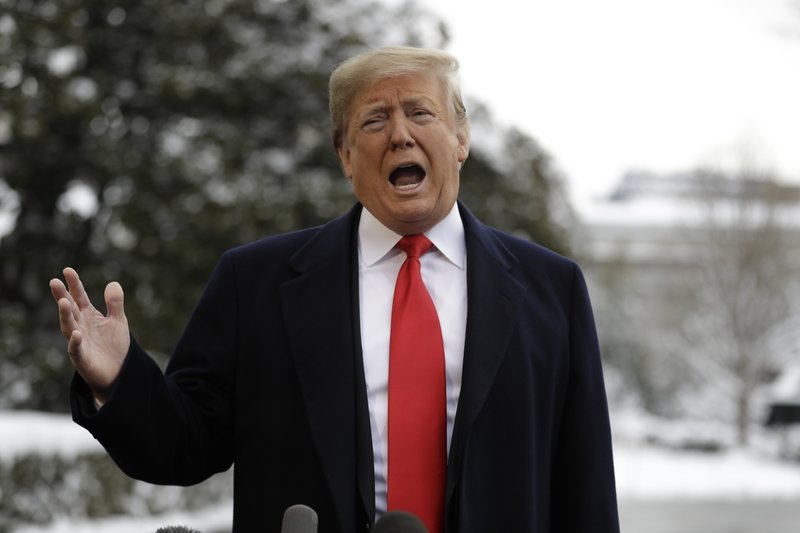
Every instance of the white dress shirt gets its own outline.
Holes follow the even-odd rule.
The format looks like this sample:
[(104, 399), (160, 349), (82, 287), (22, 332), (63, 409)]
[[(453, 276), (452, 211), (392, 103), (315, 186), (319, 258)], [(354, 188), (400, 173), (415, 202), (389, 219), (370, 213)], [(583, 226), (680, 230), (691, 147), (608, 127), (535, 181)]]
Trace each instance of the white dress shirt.
[[(396, 278), (407, 254), (394, 247), (402, 236), (387, 228), (364, 207), (358, 228), (359, 262), (359, 295), (361, 336), (373, 448), (377, 520), (387, 510), (388, 390), (389, 353), (392, 303)], [(447, 448), (449, 452), (451, 438), (461, 384), (467, 311), (466, 252), (464, 229), (456, 204), (447, 216), (425, 234), (435, 247), (421, 257), (421, 270), (423, 281), (431, 296), (438, 314), (443, 337), (445, 356), (447, 410)]]

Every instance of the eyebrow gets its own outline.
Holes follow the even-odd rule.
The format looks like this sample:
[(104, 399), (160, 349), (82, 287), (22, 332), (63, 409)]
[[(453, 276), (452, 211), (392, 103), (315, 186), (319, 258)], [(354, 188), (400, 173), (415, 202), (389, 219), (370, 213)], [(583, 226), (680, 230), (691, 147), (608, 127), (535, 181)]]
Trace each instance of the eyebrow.
[[(429, 98), (422, 96), (416, 96), (412, 95), (404, 99), (400, 102), (402, 108), (406, 109), (423, 104), (435, 107), (433, 101)], [(382, 100), (378, 100), (373, 103), (367, 103), (365, 109), (360, 115), (366, 115), (378, 112), (387, 112), (391, 106)]]
[(380, 112), (386, 113), (389, 110), (390, 106), (384, 103), (380, 102), (376, 102), (375, 104), (369, 104), (358, 113), (362, 116), (364, 115), (368, 115)]

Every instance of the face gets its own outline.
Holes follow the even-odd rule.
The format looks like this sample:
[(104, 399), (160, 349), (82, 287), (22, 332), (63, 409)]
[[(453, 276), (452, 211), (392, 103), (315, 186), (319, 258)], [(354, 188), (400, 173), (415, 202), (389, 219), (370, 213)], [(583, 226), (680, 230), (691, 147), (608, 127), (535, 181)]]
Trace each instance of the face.
[(344, 171), (351, 181), (356, 197), (383, 224), (397, 233), (405, 235), (425, 232), (445, 217), (451, 210), (458, 194), (460, 166), (467, 158), (469, 146), (467, 135), (457, 133), (452, 109), (443, 84), (438, 78), (421, 74), (413, 74), (380, 79), (357, 94), (348, 111), (344, 139), (338, 151)]

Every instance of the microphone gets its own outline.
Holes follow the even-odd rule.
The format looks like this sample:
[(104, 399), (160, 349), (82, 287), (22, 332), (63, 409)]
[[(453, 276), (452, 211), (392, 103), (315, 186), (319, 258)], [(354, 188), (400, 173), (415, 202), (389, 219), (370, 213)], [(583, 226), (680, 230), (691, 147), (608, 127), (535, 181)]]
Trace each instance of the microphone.
[(284, 513), (281, 529), (281, 533), (317, 533), (318, 519), (317, 513), (309, 507), (301, 504), (289, 506)]
[(412, 514), (404, 511), (391, 511), (382, 516), (376, 523), (372, 533), (429, 533), (422, 521)]

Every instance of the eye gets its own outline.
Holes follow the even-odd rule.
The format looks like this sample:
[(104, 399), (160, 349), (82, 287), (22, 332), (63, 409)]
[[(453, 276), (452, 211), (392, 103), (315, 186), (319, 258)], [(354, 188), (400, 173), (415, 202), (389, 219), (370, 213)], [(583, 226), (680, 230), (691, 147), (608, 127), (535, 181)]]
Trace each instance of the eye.
[(430, 109), (422, 107), (424, 108), (415, 108), (411, 111), (410, 116), (411, 119), (418, 123), (425, 123), (433, 119), (434, 113)]
[(382, 125), (384, 121), (384, 116), (371, 116), (362, 121), (362, 129), (378, 129)]

